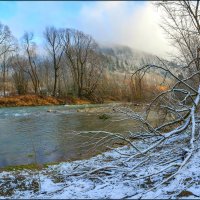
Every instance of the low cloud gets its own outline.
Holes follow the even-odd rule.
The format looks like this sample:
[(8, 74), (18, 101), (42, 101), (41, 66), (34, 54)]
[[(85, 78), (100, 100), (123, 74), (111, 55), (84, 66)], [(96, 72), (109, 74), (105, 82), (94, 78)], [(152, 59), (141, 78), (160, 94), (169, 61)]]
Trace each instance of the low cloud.
[(93, 35), (96, 39), (105, 44), (108, 43), (114, 43), (121, 44), (133, 47), (133, 48), (152, 53), (157, 55), (166, 57), (169, 51), (170, 52), (174, 50), (169, 44), (165, 37), (166, 37), (163, 32), (159, 25), (161, 21), (160, 15), (152, 4), (151, 2), (111, 2), (99, 2), (93, 6), (87, 6), (83, 7), (81, 14), (82, 18), (81, 28), (85, 31)]
[[(33, 31), (38, 42), (42, 43), (41, 39), (45, 26), (52, 25), (58, 27), (65, 27), (79, 29), (86, 33), (90, 34), (100, 43), (108, 45), (113, 44), (120, 44), (129, 46), (133, 48), (161, 56), (166, 56), (168, 52), (174, 51), (165, 38), (166, 37), (159, 26), (160, 20), (160, 15), (151, 3), (146, 1), (142, 2), (132, 1), (134, 2), (122, 1), (103, 1), (101, 2), (45, 2), (16, 2), (15, 13), (9, 18), (1, 20), (10, 27), (14, 35), (19, 38), (23, 35), (24, 31)], [(76, 9), (70, 10), (72, 5), (79, 5)]]

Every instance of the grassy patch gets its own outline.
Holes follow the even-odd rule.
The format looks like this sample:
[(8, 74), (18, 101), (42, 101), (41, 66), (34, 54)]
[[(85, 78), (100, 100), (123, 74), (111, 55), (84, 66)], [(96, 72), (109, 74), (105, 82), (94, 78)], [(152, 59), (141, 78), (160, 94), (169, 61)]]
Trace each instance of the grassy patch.
[(27, 164), (29, 165), (24, 165), (12, 166), (8, 166), (1, 168), (1, 171), (14, 171), (27, 169), (30, 170), (37, 170), (42, 168), (43, 166), (36, 164)]
[[(9, 166), (4, 167), (0, 168), (0, 171), (12, 171), (23, 170), (27, 169), (25, 170), (40, 170), (48, 167), (52, 165), (56, 165), (62, 163), (60, 162), (49, 162), (51, 163), (40, 164), (36, 164), (34, 163), (25, 165)], [(31, 153), (30, 156), (32, 156)]]

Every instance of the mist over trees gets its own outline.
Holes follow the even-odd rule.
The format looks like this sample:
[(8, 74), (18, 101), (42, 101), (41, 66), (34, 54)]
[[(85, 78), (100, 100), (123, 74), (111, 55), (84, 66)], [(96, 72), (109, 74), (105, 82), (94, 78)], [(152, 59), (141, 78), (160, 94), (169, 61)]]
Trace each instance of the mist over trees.
[(100, 47), (98, 43), (89, 35), (78, 30), (66, 28), (56, 28), (52, 26), (44, 28), (42, 38), (40, 38), (44, 45), (39, 47), (35, 41), (34, 33), (30, 32), (25, 32), (23, 36), (18, 40), (12, 34), (8, 26), (0, 24), (0, 67), (1, 71), (0, 84), (1, 96), (14, 95), (23, 95), (28, 94), (45, 95), (64, 98), (68, 96), (88, 99), (97, 102), (102, 102), (106, 99), (111, 100), (120, 100), (129, 101), (146, 99), (154, 93), (147, 91), (152, 89), (157, 92), (155, 77), (154, 80), (148, 79), (140, 79), (139, 76), (133, 81), (131, 78), (131, 72), (143, 64), (149, 62), (156, 62), (157, 58), (149, 54), (142, 54), (135, 52), (128, 47)]

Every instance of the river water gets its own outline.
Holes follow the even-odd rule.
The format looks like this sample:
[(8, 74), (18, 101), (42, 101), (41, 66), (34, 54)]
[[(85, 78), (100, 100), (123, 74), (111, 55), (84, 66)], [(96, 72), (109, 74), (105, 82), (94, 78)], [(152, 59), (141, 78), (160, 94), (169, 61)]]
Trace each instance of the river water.
[(77, 109), (81, 110), (87, 107), (107, 107), (112, 105), (79, 105), (72, 106), (46, 106), (30, 107), (0, 108), (0, 167), (15, 165), (30, 164), (35, 162), (40, 164), (52, 162), (68, 161), (78, 159), (84, 158), (84, 153), (87, 149), (87, 147), (81, 148), (77, 148), (87, 141), (90, 136), (86, 137), (81, 137), (74, 132), (75, 131), (103, 130), (122, 133), (133, 129), (134, 124), (131, 120), (117, 121), (114, 120), (120, 119), (120, 115), (111, 113), (109, 119), (104, 120), (99, 118), (100, 113), (84, 112), (77, 112)]

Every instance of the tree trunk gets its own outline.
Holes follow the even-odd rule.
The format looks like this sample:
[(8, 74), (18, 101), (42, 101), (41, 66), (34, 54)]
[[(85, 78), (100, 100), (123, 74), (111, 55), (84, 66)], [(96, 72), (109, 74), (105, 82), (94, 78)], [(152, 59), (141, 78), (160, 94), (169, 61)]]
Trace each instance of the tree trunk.
[(54, 85), (53, 94), (54, 98), (56, 95), (57, 87), (57, 83), (58, 71), (59, 70), (55, 69), (54, 80)]

